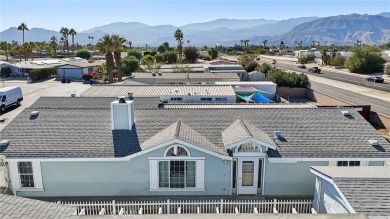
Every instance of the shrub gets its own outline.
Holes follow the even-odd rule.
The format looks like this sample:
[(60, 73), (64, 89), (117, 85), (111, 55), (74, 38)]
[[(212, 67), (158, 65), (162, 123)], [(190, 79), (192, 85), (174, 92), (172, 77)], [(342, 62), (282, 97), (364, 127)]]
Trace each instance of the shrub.
[(83, 80), (86, 81), (90, 81), (88, 80), (93, 79), (93, 75), (89, 74), (84, 74), (82, 77)]
[(143, 51), (143, 56), (151, 55), (151, 52), (147, 51), (145, 51), (144, 53)]
[(155, 56), (156, 62), (160, 63), (164, 63), (164, 58), (163, 54), (156, 54)]
[(390, 75), (390, 64), (388, 64), (385, 69), (385, 74)]
[(383, 65), (386, 61), (381, 57), (380, 51), (381, 50), (376, 47), (372, 46), (368, 46), (363, 48), (359, 47), (353, 49), (353, 53), (351, 57), (350, 57), (346, 60), (345, 65), (349, 70), (350, 72), (359, 73), (372, 73), (381, 72), (383, 69)]
[(303, 56), (299, 58), (298, 57), (298, 62), (301, 64), (306, 64), (310, 62), (313, 62), (315, 59), (315, 55), (313, 54), (307, 54)]
[(215, 48), (211, 48), (209, 49), (208, 50), (208, 54), (210, 55), (211, 59), (214, 59), (218, 57), (218, 52)]
[(193, 63), (197, 62), (199, 55), (198, 51), (196, 47), (188, 47), (184, 48), (183, 54), (184, 54), (186, 61), (190, 62), (188, 63)]
[(211, 59), (212, 58), (208, 55), (199, 55), (199, 57), (198, 58), (203, 60), (210, 61)]
[(271, 69), (268, 73), (266, 77), (266, 81), (271, 81), (277, 84), (277, 86), (282, 87), (291, 87), (291, 88), (295, 87), (299, 87), (308, 88), (311, 86), (308, 77), (304, 73), (300, 73), (298, 74), (295, 72), (287, 72), (283, 70), (279, 69)]
[(1, 75), (0, 76), (5, 77), (10, 77), (11, 71), (10, 67), (3, 67), (5, 68), (1, 68)]
[(164, 60), (164, 62), (168, 64), (176, 63), (177, 59), (177, 52), (173, 51), (168, 51), (170, 52), (166, 52), (163, 54)]
[(256, 70), (257, 66), (258, 68), (258, 63), (254, 61), (250, 61), (252, 62), (247, 63), (246, 67), (245, 65), (244, 68), (247, 72), (251, 72), (255, 70)]
[(42, 79), (49, 78), (53, 75), (55, 75), (57, 71), (56, 70), (55, 68), (47, 68), (43, 69), (34, 69), (29, 72), (29, 77), (30, 77), (32, 81), (34, 81)]
[(142, 56), (142, 52), (140, 50), (136, 49), (132, 49), (128, 50), (128, 56), (133, 56), (137, 58), (139, 60), (141, 60), (143, 55)]
[(139, 62), (136, 57), (132, 56), (126, 56), (122, 61), (122, 70), (125, 74), (130, 75), (139, 68)]
[(81, 50), (77, 50), (75, 54), (75, 57), (79, 57), (82, 58), (87, 59), (87, 60), (91, 58), (91, 53), (87, 50), (83, 49)]

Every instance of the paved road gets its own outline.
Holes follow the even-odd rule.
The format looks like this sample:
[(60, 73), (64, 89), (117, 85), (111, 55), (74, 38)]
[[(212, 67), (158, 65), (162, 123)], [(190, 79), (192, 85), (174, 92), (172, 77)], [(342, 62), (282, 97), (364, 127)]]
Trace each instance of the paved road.
[(377, 112), (390, 117), (390, 102), (387, 102), (379, 99), (368, 97), (358, 93), (352, 92), (348, 90), (342, 89), (336, 87), (321, 83), (313, 81), (311, 81), (311, 88), (314, 90), (330, 95), (357, 105), (371, 105), (373, 111)]
[[(362, 86), (383, 91), (390, 92), (390, 80), (385, 77), (385, 82), (383, 83), (379, 83), (369, 82), (365, 80), (367, 76), (365, 75), (352, 74), (350, 75), (342, 73), (333, 72), (328, 70), (324, 68), (321, 68), (321, 73), (319, 74), (313, 73), (309, 73), (317, 76), (335, 80), (344, 82), (348, 83)], [(278, 63), (277, 61), (276, 66), (283, 68), (292, 70), (298, 72), (308, 73), (308, 69), (303, 69), (297, 68), (297, 64), (291, 64), (279, 62)]]

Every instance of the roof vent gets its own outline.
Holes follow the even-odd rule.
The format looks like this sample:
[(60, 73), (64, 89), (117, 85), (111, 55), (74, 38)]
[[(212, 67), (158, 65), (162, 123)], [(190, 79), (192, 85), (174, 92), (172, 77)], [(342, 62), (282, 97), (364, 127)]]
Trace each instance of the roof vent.
[(71, 97), (76, 97), (76, 94), (71, 94)]
[(152, 73), (152, 76), (156, 76), (156, 74), (154, 73)]
[(29, 114), (32, 116), (38, 116), (39, 115), (39, 111), (33, 111)]
[(350, 112), (348, 111), (341, 111), (341, 113), (345, 116), (351, 116)]
[(125, 97), (126, 98), (125, 96), (119, 96), (118, 99), (119, 99), (119, 103), (126, 103)]
[(274, 131), (274, 133), (273, 140), (276, 141), (274, 140), (279, 140), (284, 142), (288, 142), (287, 141), (283, 135), (281, 131)]
[(133, 92), (128, 92), (128, 97), (131, 101), (133, 98)]
[(379, 146), (380, 145), (378, 141), (374, 139), (371, 139), (367, 141), (373, 146)]
[(175, 89), (175, 92), (178, 93), (178, 89)]
[(9, 145), (10, 140), (1, 140), (0, 142), (0, 146), (3, 147), (5, 147)]

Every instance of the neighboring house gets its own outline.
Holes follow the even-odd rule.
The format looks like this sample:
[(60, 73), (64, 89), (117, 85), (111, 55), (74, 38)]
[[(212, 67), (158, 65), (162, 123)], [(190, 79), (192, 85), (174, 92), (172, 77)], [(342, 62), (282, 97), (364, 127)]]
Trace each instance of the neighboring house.
[(235, 73), (154, 73), (156, 74), (148, 73), (133, 73), (131, 77), (126, 81), (122, 84), (133, 84), (133, 82), (137, 82), (149, 84), (213, 84), (218, 81), (239, 81), (239, 76)]
[(0, 218), (4, 219), (19, 218), (39, 219), (44, 218), (57, 219), (62, 218), (60, 219), (70, 218), (75, 219), (81, 217), (72, 214), (76, 211), (76, 207), (69, 206), (43, 201), (25, 198), (10, 195), (0, 194)]
[[(2, 130), (0, 155), (5, 155), (9, 167), (11, 190), (20, 196), (43, 197), (72, 196), (145, 196), (200, 195), (244, 195), (283, 196), (312, 196), (315, 177), (309, 170), (311, 166), (329, 166), (341, 161), (350, 161), (357, 165), (381, 165), (390, 160), (390, 144), (357, 112), (351, 108), (260, 108), (229, 108), (224, 105), (220, 108), (197, 108), (193, 109), (165, 108), (153, 98), (136, 98), (132, 100), (109, 98), (64, 97), (60, 98), (41, 97), (31, 107), (24, 110), (7, 126)], [(367, 140), (376, 139), (381, 147), (373, 146)]]
[(79, 61), (77, 62), (69, 62), (68, 64), (57, 67), (57, 78), (63, 78), (63, 77), (75, 79), (82, 79), (83, 74), (87, 74), (97, 70), (97, 66), (99, 66), (104, 62), (100, 61), (95, 61), (91, 63), (87, 61)]
[(247, 72), (241, 65), (236, 65), (230, 64), (228, 65), (212, 65), (205, 67), (206, 71), (206, 72), (213, 73), (237, 73), (240, 77), (240, 81), (242, 81)]
[(248, 75), (248, 81), (265, 81), (265, 74), (261, 72), (255, 71), (251, 71), (253, 72), (249, 72)]
[(223, 86), (213, 85), (93, 85), (80, 95), (84, 97), (110, 97), (127, 96), (130, 94), (135, 97), (159, 97), (163, 102), (170, 103), (236, 103), (236, 95), (232, 87), (227, 85)]
[(311, 172), (315, 174), (316, 179), (314, 203), (313, 207), (320, 213), (335, 213), (339, 214), (346, 213), (364, 213), (370, 218), (384, 219), (390, 217), (390, 166), (383, 166), (383, 161), (372, 161), (367, 164), (370, 166), (360, 167), (355, 167), (357, 161), (339, 161), (338, 166), (328, 167), (311, 167)]
[(6, 62), (5, 62), (1, 64), (11, 68), (11, 75), (13, 75), (17, 77), (24, 76), (28, 76), (28, 74), (31, 70), (38, 69), (51, 68), (55, 68), (66, 64), (68, 63), (64, 61), (59, 59), (45, 59), (45, 60), (25, 61), (14, 63), (10, 63), (6, 64)]

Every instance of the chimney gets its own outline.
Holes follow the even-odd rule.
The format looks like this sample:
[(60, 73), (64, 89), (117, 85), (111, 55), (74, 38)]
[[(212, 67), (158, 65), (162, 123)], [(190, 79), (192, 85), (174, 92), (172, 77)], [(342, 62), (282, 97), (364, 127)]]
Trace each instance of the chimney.
[(124, 96), (120, 96), (116, 101), (111, 102), (111, 114), (112, 130), (132, 130), (132, 127), (134, 123), (134, 104), (132, 100), (126, 100)]

